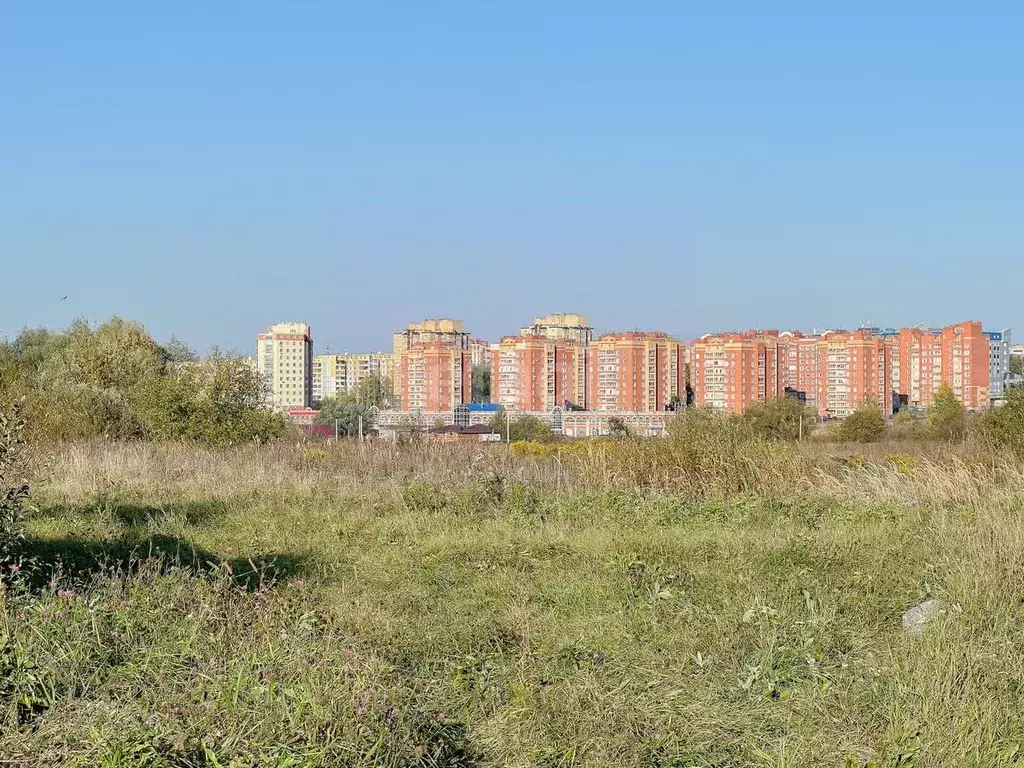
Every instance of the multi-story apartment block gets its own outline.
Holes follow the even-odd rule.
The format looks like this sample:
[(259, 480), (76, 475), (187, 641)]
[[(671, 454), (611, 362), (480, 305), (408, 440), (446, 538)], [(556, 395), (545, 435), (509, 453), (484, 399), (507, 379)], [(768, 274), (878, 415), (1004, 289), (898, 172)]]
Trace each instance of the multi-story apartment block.
[(333, 397), (348, 392), (349, 388), (346, 359), (343, 355), (318, 355), (313, 358), (312, 365), (311, 384), (312, 400), (315, 404), (326, 398)]
[(904, 328), (900, 330), (900, 350), (898, 391), (910, 406), (925, 407), (931, 405), (935, 393), (943, 384), (947, 384), (964, 406), (970, 409), (988, 408), (989, 400), (991, 342), (982, 330), (982, 324), (977, 321), (966, 321), (939, 329)]
[(586, 409), (598, 411), (665, 411), (675, 400), (685, 400), (685, 358), (684, 345), (664, 333), (646, 332), (630, 332), (603, 335), (586, 347), (587, 375)]
[(748, 331), (743, 333), (707, 335), (693, 343), (691, 349), (691, 384), (696, 405), (739, 414), (755, 403), (786, 395), (800, 397), (826, 418), (844, 418), (867, 400), (876, 401), (890, 414), (893, 400), (891, 381), (890, 354), (883, 339), (865, 331), (831, 331), (808, 336), (798, 332)]
[(470, 348), (471, 337), (464, 329), (461, 321), (448, 318), (428, 319), (411, 323), (403, 330), (393, 334), (393, 352), (397, 355), (415, 346), (413, 345), (439, 342), (451, 345), (459, 349), (466, 350)]
[(560, 339), (571, 340), (585, 346), (590, 344), (593, 339), (593, 329), (589, 324), (586, 316), (575, 313), (557, 313), (535, 318), (534, 323), (519, 330), (521, 336), (541, 336), (552, 339)]
[(313, 358), (312, 375), (312, 396), (315, 403), (324, 398), (357, 390), (364, 377), (374, 374), (387, 378), (394, 385), (395, 364), (396, 356), (390, 353), (379, 352), (330, 355), (320, 355)]
[(457, 405), (470, 402), (472, 391), (471, 356), (467, 349), (443, 342), (416, 343), (399, 355), (398, 376), (401, 382), (400, 398), (401, 409), (407, 411), (452, 412)]
[(780, 355), (779, 333), (773, 331), (749, 331), (742, 333), (707, 334), (691, 343), (690, 381), (696, 405), (732, 413), (741, 414), (753, 403), (770, 399), (784, 390), (786, 383), (780, 380), (780, 371), (787, 372), (793, 367), (792, 377), (797, 377), (796, 367), (805, 370), (807, 377), (817, 364), (818, 350), (814, 347), (798, 348), (792, 359), (787, 355)]
[(990, 363), (989, 386), (989, 395), (991, 403), (1001, 403), (1005, 397), (1005, 391), (1010, 375), (1011, 330), (1007, 328), (999, 331), (982, 332), (989, 340), (990, 350), (989, 359)]
[(552, 411), (555, 407), (568, 408), (583, 407), (586, 400), (586, 359), (584, 346), (577, 341), (531, 336), (506, 336), (493, 348), (491, 367), (491, 401), (511, 410), (530, 411)]
[(783, 386), (778, 394), (785, 394), (787, 389), (792, 393), (803, 394), (808, 405), (814, 406), (823, 418), (845, 418), (865, 402), (872, 401), (881, 406), (886, 414), (892, 414), (893, 396), (891, 372), (892, 347), (881, 337), (864, 330), (852, 331), (828, 331), (818, 336), (804, 336), (800, 334), (780, 334), (780, 350), (788, 362), (784, 376), (780, 380)]
[(480, 339), (471, 339), (469, 343), (469, 349), (471, 357), (471, 362), (473, 366), (485, 366), (490, 367), (492, 360), (492, 345), (487, 341)]
[(270, 326), (267, 332), (257, 336), (257, 369), (266, 389), (267, 402), (276, 409), (283, 410), (309, 407), (312, 402), (312, 344), (310, 326), (302, 323), (283, 323)]

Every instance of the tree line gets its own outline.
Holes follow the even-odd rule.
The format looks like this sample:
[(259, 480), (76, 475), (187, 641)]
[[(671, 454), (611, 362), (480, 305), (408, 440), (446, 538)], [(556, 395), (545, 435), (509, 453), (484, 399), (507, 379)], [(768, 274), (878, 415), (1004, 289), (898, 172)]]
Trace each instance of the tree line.
[(236, 443), (276, 438), (286, 430), (283, 418), (265, 408), (263, 387), (257, 374), (244, 359), (215, 352), (203, 360), (176, 339), (162, 346), (140, 324), (115, 317), (95, 327), (80, 319), (61, 332), (43, 328), (25, 329), (11, 341), (0, 341), (0, 405), (21, 402), (31, 440), (73, 440), (99, 437), (130, 440), (186, 440), (213, 443)]

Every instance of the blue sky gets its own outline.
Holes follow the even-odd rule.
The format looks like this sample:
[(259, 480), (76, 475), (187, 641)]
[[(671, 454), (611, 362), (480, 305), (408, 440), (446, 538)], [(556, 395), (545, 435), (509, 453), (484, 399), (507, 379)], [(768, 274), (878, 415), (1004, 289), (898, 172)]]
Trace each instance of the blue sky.
[(410, 320), (443, 315), (461, 317), (474, 335), (495, 339), (547, 311), (587, 312), (598, 330), (661, 329), (689, 338), (704, 331), (751, 327), (851, 327), (866, 319), (881, 324), (941, 324), (975, 316), (993, 328), (1024, 324), (1024, 97), (1023, 5), (1019, 3), (616, 3), (52, 2), (28, 0), (0, 4), (0, 335), (28, 325), (63, 326), (78, 314), (94, 320), (117, 314), (144, 322), (159, 339), (175, 334), (197, 347), (251, 348), (253, 335), (272, 321), (310, 321), (319, 350), (388, 348), (391, 334)]

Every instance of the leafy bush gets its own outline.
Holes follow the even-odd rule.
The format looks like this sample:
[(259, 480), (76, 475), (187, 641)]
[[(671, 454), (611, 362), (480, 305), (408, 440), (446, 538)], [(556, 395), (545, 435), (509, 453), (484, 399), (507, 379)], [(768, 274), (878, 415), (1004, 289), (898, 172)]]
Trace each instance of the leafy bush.
[(786, 397), (776, 397), (763, 402), (757, 402), (750, 406), (744, 414), (743, 419), (750, 427), (753, 433), (765, 438), (779, 440), (795, 440), (802, 434), (809, 435), (818, 424), (817, 413), (794, 398)]
[(62, 333), (41, 329), (26, 329), (11, 344), (0, 344), (0, 398), (23, 398), (31, 436), (43, 440), (66, 440), (87, 438), (191, 440), (212, 443), (234, 443), (274, 438), (284, 433), (284, 419), (264, 408), (262, 387), (255, 372), (241, 360), (217, 355), (199, 362), (176, 341), (166, 349), (157, 344), (140, 325), (115, 318), (95, 328), (80, 320)]
[(506, 414), (502, 412), (494, 416), (491, 421), (490, 426), (497, 431), (504, 437), (508, 431), (511, 442), (528, 441), (544, 443), (554, 441), (557, 437), (551, 427), (546, 424), (536, 417), (527, 415), (511, 419), (510, 423), (506, 423)]
[(349, 396), (343, 396), (336, 398), (328, 398), (321, 401), (320, 408), (315, 421), (317, 424), (330, 426), (332, 429), (336, 428), (338, 437), (354, 437), (359, 435), (360, 425), (360, 419), (362, 424), (362, 432), (365, 436), (375, 429), (375, 419), (370, 407), (356, 403)]
[(887, 454), (883, 457), (883, 461), (894, 469), (898, 474), (908, 475), (912, 474), (917, 467), (918, 463), (917, 458), (909, 454)]
[(1007, 389), (1005, 404), (988, 412), (981, 420), (981, 426), (984, 433), (1000, 447), (1010, 450), (1018, 456), (1024, 458), (1024, 388), (1015, 386)]
[(967, 414), (965, 409), (947, 384), (943, 384), (935, 393), (932, 404), (928, 410), (928, 421), (930, 430), (933, 436), (940, 439), (956, 441), (965, 438), (967, 430)]
[(19, 412), (19, 408), (16, 404), (10, 412), (0, 412), (0, 564), (5, 564), (12, 558), (23, 535), (23, 510), (28, 491), (28, 483), (19, 477), (22, 468), (22, 435), (24, 424)]
[(885, 431), (885, 418), (881, 407), (876, 403), (868, 401), (859, 407), (843, 421), (838, 431), (839, 439), (850, 442), (873, 442), (881, 439)]

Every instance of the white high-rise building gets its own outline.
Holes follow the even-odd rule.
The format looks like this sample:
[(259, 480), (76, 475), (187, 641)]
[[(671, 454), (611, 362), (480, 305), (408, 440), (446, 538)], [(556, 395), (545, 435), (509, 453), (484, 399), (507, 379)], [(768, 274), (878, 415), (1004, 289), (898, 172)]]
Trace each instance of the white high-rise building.
[(261, 375), (266, 391), (267, 403), (277, 410), (308, 408), (312, 403), (312, 343), (310, 326), (302, 323), (279, 323), (269, 327), (267, 332), (259, 334), (257, 338), (257, 371)]

